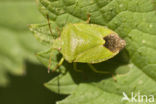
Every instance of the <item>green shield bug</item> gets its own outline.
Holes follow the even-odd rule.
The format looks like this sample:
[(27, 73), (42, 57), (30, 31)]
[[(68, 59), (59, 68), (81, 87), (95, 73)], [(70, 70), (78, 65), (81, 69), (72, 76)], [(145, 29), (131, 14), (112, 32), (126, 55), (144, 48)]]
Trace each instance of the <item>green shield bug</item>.
[[(76, 63), (87, 63), (92, 70), (98, 73), (106, 73), (108, 72), (100, 71), (96, 70), (94, 66), (91, 64), (99, 63), (107, 60), (113, 57), (119, 53), (121, 49), (125, 47), (126, 43), (124, 40), (119, 37), (117, 33), (106, 27), (94, 24), (88, 24), (90, 19), (90, 16), (87, 21), (87, 23), (78, 23), (70, 24), (72, 23), (66, 24), (63, 28), (63, 29), (58, 38), (54, 40), (52, 47), (52, 49), (58, 49), (59, 51), (62, 55), (63, 56), (59, 62), (57, 66), (53, 71), (57, 69), (63, 62), (65, 60), (70, 63), (74, 63), (74, 69), (77, 70), (77, 67)], [(50, 23), (49, 26), (50, 28)]]
[[(50, 45), (51, 50), (49, 51), (58, 50), (62, 55), (62, 57), (58, 64), (52, 71), (55, 71), (64, 61), (65, 60), (70, 63), (73, 63), (73, 68), (78, 71), (79, 71), (77, 68), (77, 63), (87, 63), (90, 68), (91, 69), (96, 72), (99, 73), (107, 73), (109, 72), (100, 71), (95, 68), (92, 64), (94, 64), (102, 62), (107, 60), (113, 57), (119, 53), (121, 49), (123, 49), (126, 45), (126, 44), (125, 40), (121, 39), (117, 33), (110, 29), (106, 27), (94, 24), (89, 24), (90, 20), (90, 16), (88, 14), (88, 21), (87, 19), (86, 23), (69, 23), (64, 26), (62, 30), (63, 31), (59, 31), (59, 37), (56, 38), (52, 43), (53, 43), (51, 47)], [(49, 19), (49, 16), (47, 15), (49, 29), (51, 34), (53, 35), (52, 32)], [(51, 63), (51, 55), (49, 59), (48, 72), (50, 71)], [(78, 4), (78, 0), (77, 0), (75, 4), (75, 8)]]

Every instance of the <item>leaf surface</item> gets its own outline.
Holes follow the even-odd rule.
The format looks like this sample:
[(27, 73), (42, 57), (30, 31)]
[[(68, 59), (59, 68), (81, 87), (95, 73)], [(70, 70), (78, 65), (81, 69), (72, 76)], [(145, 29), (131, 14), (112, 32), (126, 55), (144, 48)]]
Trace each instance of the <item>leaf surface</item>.
[(143, 95), (155, 95), (156, 93), (156, 57), (156, 46), (155, 42), (156, 38), (156, 15), (155, 4), (156, 4), (154, 0), (40, 0), (40, 9), (41, 13), (45, 16), (49, 15), (50, 20), (58, 26), (61, 30), (64, 25), (68, 23), (73, 23), (82, 22), (87, 20), (87, 14), (91, 14), (91, 19), (90, 23), (106, 26), (118, 33), (122, 38), (126, 40), (127, 46), (118, 55), (113, 58), (109, 60), (95, 65), (98, 70), (103, 70), (117, 73), (115, 76), (118, 82), (113, 81), (112, 75), (108, 75), (98, 74), (91, 71), (86, 64), (78, 64), (79, 69), (84, 71), (80, 73), (73, 71), (73, 68), (71, 64), (65, 63), (64, 66), (69, 71), (65, 74), (60, 75), (60, 80), (59, 87), (56, 83), (56, 78), (46, 83), (47, 88), (55, 92), (66, 94), (72, 94), (63, 101), (58, 102), (58, 104), (95, 104), (96, 101), (99, 104), (124, 104), (130, 102), (122, 102), (123, 92), (124, 92), (130, 97), (132, 92), (137, 93), (139, 92)]

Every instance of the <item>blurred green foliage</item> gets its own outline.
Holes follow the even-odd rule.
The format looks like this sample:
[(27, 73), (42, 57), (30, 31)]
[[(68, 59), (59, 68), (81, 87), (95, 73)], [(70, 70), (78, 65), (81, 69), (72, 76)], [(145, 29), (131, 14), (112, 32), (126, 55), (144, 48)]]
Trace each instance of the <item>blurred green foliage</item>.
[(33, 23), (31, 22), (35, 23), (43, 21), (43, 19), (42, 17), (37, 10), (37, 7), (35, 1), (31, 0), (27, 1), (23, 1), (12, 0), (8, 1), (0, 1), (0, 48), (0, 86), (4, 86), (7, 85), (8, 82), (7, 75), (8, 72), (17, 75), (23, 75), (25, 72), (25, 60), (28, 60), (35, 63), (39, 63), (38, 62), (35, 57), (34, 53), (44, 48), (44, 47), (37, 42), (32, 36), (30, 32), (28, 30), (28, 24)]
[(36, 5), (36, 1), (34, 0), (0, 0), (0, 103), (3, 104), (54, 104), (56, 99), (57, 100), (63, 98), (59, 95), (54, 93), (52, 93), (46, 89), (43, 85), (43, 83), (53, 76), (56, 76), (54, 72), (54, 74), (49, 74), (47, 73), (47, 69), (41, 65), (40, 64), (37, 60), (35, 56), (35, 53), (40, 50), (46, 48), (36, 41), (32, 35), (32, 34), (28, 29), (28, 24), (32, 23), (36, 23), (44, 21), (44, 19), (40, 14)]

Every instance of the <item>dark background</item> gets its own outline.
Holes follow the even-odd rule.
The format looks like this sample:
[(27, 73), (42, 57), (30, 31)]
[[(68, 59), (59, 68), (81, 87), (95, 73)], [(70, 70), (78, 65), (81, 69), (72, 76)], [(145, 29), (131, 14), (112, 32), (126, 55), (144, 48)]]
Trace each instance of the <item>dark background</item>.
[(27, 62), (26, 65), (27, 74), (24, 76), (19, 77), (11, 75), (9, 75), (10, 83), (7, 87), (4, 88), (0, 87), (0, 104), (56, 104), (54, 103), (58, 100), (61, 100), (64, 96), (59, 95), (52, 92), (46, 88), (45, 88), (43, 84), (56, 75), (55, 73), (49, 74), (47, 73), (47, 69), (44, 67), (40, 65), (30, 64), (32, 63)]

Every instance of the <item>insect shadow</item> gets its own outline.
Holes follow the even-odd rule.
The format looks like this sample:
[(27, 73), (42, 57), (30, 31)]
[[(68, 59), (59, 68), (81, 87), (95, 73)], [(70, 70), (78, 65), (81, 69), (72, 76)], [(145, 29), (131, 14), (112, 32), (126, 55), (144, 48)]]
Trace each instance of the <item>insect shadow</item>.
[[(102, 80), (106, 79), (111, 78), (113, 79), (112, 75), (119, 74), (115, 72), (119, 66), (123, 66), (128, 64), (129, 62), (129, 56), (127, 51), (125, 50), (127, 49), (123, 49), (118, 55), (113, 58), (103, 62), (102, 63), (94, 64), (94, 66), (96, 69), (108, 72), (111, 72), (108, 74), (102, 74), (96, 73), (91, 70), (90, 69), (86, 63), (78, 63), (78, 69), (82, 70), (80, 71), (82, 72), (78, 72), (74, 70), (73, 71), (73, 66), (72, 64), (65, 61), (63, 65), (67, 70), (66, 71), (64, 74), (67, 74), (65, 73), (69, 72), (71, 76), (75, 83), (79, 84), (80, 83), (84, 83), (99, 82), (101, 80)], [(130, 70), (125, 69), (124, 68), (125, 72), (121, 74), (125, 74)], [(61, 57), (59, 54), (58, 56), (59, 60)]]

